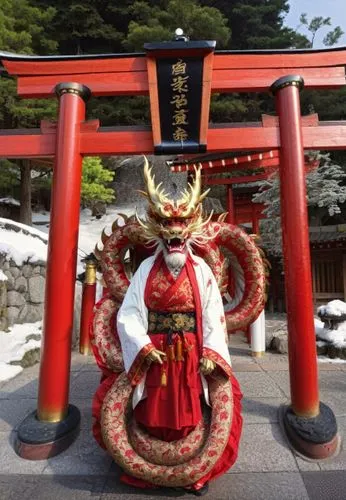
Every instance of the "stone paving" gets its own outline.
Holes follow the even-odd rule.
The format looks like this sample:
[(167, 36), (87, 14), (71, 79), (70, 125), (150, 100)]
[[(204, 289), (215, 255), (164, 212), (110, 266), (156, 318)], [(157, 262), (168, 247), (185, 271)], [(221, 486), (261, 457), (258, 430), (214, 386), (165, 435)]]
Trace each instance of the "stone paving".
[[(203, 498), (218, 500), (301, 500), (346, 500), (346, 452), (342, 449), (338, 457), (317, 463), (303, 460), (292, 453), (280, 429), (278, 419), (278, 407), (289, 400), (289, 389), (287, 356), (267, 353), (263, 358), (255, 359), (250, 356), (249, 348), (242, 338), (236, 336), (232, 339), (231, 352), (234, 369), (244, 394), (243, 405), (244, 426), (238, 461), (229, 472), (210, 485), (209, 493)], [(105, 451), (98, 447), (91, 436), (91, 399), (99, 381), (99, 372), (92, 359), (75, 353), (72, 358), (70, 402), (78, 406), (82, 413), (81, 432), (74, 444), (62, 454), (47, 460), (34, 462), (21, 459), (14, 452), (12, 446), (18, 425), (26, 415), (36, 408), (38, 365), (24, 370), (19, 376), (0, 386), (0, 500), (25, 499), (54, 500), (60, 499), (127, 500), (152, 499), (178, 497), (196, 498), (189, 494), (167, 489), (144, 491), (131, 488), (119, 483), (119, 471)], [(346, 364), (319, 363), (321, 400), (329, 405), (337, 417), (340, 434), (346, 433)]]

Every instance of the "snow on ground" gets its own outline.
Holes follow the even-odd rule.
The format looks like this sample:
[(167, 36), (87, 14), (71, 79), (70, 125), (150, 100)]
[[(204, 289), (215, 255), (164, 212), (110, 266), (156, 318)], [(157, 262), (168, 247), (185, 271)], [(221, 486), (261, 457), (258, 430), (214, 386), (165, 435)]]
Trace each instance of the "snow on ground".
[[(0, 218), (0, 252), (6, 252), (19, 265), (29, 259), (30, 263), (39, 260), (45, 261), (47, 256), (47, 245), (39, 239), (23, 233), (1, 228), (1, 224), (12, 223), (20, 229), (24, 229), (34, 235), (40, 236), (43, 240), (48, 241), (49, 224), (50, 216), (49, 212), (33, 213), (33, 227), (28, 226)], [(27, 337), (34, 334), (41, 335), (42, 321), (31, 324), (15, 325), (7, 332), (0, 332), (0, 381), (8, 380), (22, 371), (22, 366), (9, 364), (12, 362), (21, 360), (26, 352), (40, 346), (41, 341), (32, 339), (27, 341)], [(78, 251), (78, 274), (85, 269), (79, 260), (83, 257), (93, 251), (97, 242), (101, 241), (101, 234), (104, 227), (109, 235), (113, 222), (120, 218), (119, 222), (120, 226), (123, 222), (120, 213), (129, 216), (135, 213), (134, 205), (126, 207), (108, 207), (106, 215), (99, 219), (92, 217), (90, 209), (81, 210), (80, 218)], [(100, 295), (103, 287), (99, 284), (96, 292)], [(3, 274), (0, 270), (0, 280)]]
[(3, 218), (0, 217), (0, 227), (5, 225), (6, 224), (11, 224), (11, 225), (24, 230), (27, 232), (32, 233), (30, 234), (38, 236), (43, 240), (48, 241), (48, 237), (47, 232), (49, 231), (44, 231), (44, 232), (32, 226), (29, 226), (9, 219)]
[[(6, 219), (0, 218), (0, 253), (4, 253), (8, 255), (8, 259), (12, 258), (18, 266), (27, 261), (31, 262), (42, 261), (46, 261), (47, 257), (47, 248), (49, 225), (50, 216), (49, 212), (33, 213), (33, 227), (22, 224)], [(94, 250), (96, 244), (100, 241), (102, 231), (105, 227), (107, 234), (111, 234), (111, 227), (114, 221), (120, 218), (122, 223), (121, 213), (127, 216), (133, 215), (135, 211), (135, 206), (120, 207), (109, 207), (106, 214), (99, 219), (91, 215), (91, 210), (87, 209), (81, 210), (79, 231), (78, 254), (78, 266), (77, 273), (83, 272), (84, 267), (79, 260)], [(17, 227), (19, 231), (17, 231), (1, 227), (9, 223)], [(22, 229), (32, 234), (33, 237), (20, 231)], [(39, 239), (33, 236), (39, 236)]]
[[(78, 247), (81, 253), (84, 252), (87, 254), (93, 251), (97, 243), (101, 241), (101, 234), (104, 228), (107, 234), (111, 234), (111, 227), (114, 221), (119, 219), (120, 226), (123, 222), (121, 215), (130, 216), (135, 214), (136, 207), (133, 204), (128, 206), (124, 207), (109, 206), (105, 215), (98, 219), (97, 219), (91, 215), (91, 210), (87, 209), (81, 210), (80, 218)], [(141, 216), (143, 211), (139, 208), (138, 211)]]
[(37, 336), (41, 336), (42, 332), (42, 321), (40, 321), (35, 323), (17, 324), (12, 327), (6, 332), (0, 331), (0, 382), (14, 377), (24, 369), (18, 365), (12, 365), (9, 363), (16, 361), (20, 361), (23, 357), (25, 353), (35, 348), (39, 348), (41, 344), (41, 340), (37, 340), (27, 337)]
[[(101, 241), (101, 234), (104, 228), (107, 234), (111, 234), (111, 227), (114, 221), (120, 219), (119, 222), (120, 226), (123, 221), (121, 214), (128, 216), (134, 215), (136, 208), (134, 204), (126, 206), (119, 207), (111, 205), (107, 207), (107, 212), (99, 219), (91, 215), (91, 209), (81, 209), (80, 216), (78, 250), (79, 260), (94, 250), (96, 244)], [(41, 212), (33, 214), (33, 224), (35, 228), (38, 228), (48, 233), (49, 229), (49, 212)], [(140, 204), (138, 211), (141, 216), (143, 215), (143, 209)], [(81, 268), (79, 262), (78, 269), (78, 273), (83, 271), (83, 265)]]
[(328, 357), (324, 356), (318, 356), (318, 362), (325, 363), (332, 363), (339, 364), (346, 363), (346, 360), (338, 358), (332, 359)]
[(0, 382), (3, 382), (9, 380), (19, 374), (23, 369), (21, 366), (17, 365), (10, 365), (0, 361)]
[(39, 212), (33, 212), (32, 215), (32, 221), (34, 226), (37, 224), (38, 227), (49, 225), (50, 217), (50, 212), (46, 211), (41, 211)]

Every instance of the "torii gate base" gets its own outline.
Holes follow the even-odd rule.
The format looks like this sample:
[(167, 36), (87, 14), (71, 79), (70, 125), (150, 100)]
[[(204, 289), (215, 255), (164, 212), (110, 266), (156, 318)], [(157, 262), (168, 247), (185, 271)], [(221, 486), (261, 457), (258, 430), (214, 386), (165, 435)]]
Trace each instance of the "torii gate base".
[[(55, 156), (46, 284), (44, 332), (40, 371), (38, 409), (23, 421), (18, 430), (17, 453), (26, 459), (44, 459), (55, 455), (68, 447), (79, 432), (80, 410), (70, 405), (68, 399), (75, 274), (76, 266), (82, 156), (151, 153), (154, 149), (153, 133), (147, 130), (110, 130), (98, 131), (95, 122), (85, 122), (85, 100), (90, 92), (85, 83), (94, 95), (121, 95), (148, 94), (154, 83), (148, 79), (144, 56), (98, 56), (94, 59), (88, 56), (44, 59), (0, 54), (2, 62), (10, 74), (18, 76), (19, 95), (27, 97), (51, 97), (55, 90), (59, 98), (58, 128), (20, 134), (0, 133), (0, 156), (6, 158)], [(280, 162), (284, 266), (286, 279), (286, 303), (288, 314), (290, 383), (292, 404), (281, 411), (286, 434), (293, 447), (309, 458), (320, 459), (333, 455), (337, 451), (339, 440), (333, 411), (319, 402), (315, 338), (314, 331), (304, 168), (304, 149), (344, 149), (346, 145), (346, 127), (342, 125), (302, 127), (300, 114), (299, 89), (304, 81), (298, 76), (283, 76), (271, 86), (276, 99), (279, 127), (212, 127), (205, 131), (209, 151), (235, 150), (262, 151), (279, 148)], [(247, 54), (229, 53), (215, 54), (214, 71), (209, 64), (207, 78), (213, 92), (266, 91), (274, 78), (294, 72), (306, 78), (308, 88), (335, 88), (345, 85), (345, 49), (307, 53), (288, 51)], [(202, 122), (207, 126), (209, 117), (205, 111)], [(153, 125), (158, 116), (152, 112)]]

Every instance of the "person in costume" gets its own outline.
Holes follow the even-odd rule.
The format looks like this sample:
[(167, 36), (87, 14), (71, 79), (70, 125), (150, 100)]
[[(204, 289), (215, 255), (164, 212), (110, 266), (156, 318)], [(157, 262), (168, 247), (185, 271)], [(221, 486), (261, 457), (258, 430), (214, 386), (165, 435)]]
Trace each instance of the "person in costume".
[[(202, 420), (202, 400), (209, 406), (208, 378), (217, 376), (229, 379), (232, 383), (235, 415), (229, 441), (215, 467), (204, 477), (187, 488), (198, 494), (205, 493), (209, 481), (227, 471), (235, 461), (241, 428), (240, 404), (241, 394), (233, 374), (227, 343), (227, 333), (222, 298), (212, 271), (203, 259), (193, 254), (192, 247), (206, 244), (207, 238), (203, 230), (210, 219), (203, 220), (201, 203), (208, 192), (201, 193), (201, 174), (197, 169), (194, 182), (179, 200), (171, 201), (160, 186), (156, 186), (147, 162), (144, 169), (149, 205), (146, 222), (138, 221), (149, 244), (156, 245), (155, 255), (144, 260), (133, 277), (117, 316), (117, 327), (125, 369), (131, 385), (135, 387), (132, 399), (134, 418), (150, 435), (167, 442), (184, 439)], [(123, 480), (132, 485), (145, 487), (144, 483), (124, 474)]]

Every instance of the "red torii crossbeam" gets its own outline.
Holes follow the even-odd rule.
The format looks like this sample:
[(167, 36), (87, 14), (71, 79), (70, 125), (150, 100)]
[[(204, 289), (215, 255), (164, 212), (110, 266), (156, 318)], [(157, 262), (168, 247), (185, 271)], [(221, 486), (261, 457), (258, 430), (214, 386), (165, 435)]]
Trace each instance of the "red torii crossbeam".
[[(47, 268), (44, 330), (37, 415), (30, 415), (31, 437), (24, 434), (29, 422), (19, 427), (17, 449), (19, 455), (32, 459), (52, 456), (68, 446), (77, 433), (79, 423), (78, 410), (68, 403), (70, 356), (73, 316), (73, 295), (76, 270), (82, 156), (88, 155), (117, 155), (151, 153), (155, 150), (151, 128), (98, 128), (98, 123), (85, 121), (85, 101), (90, 93), (94, 96), (149, 95), (147, 60), (144, 54), (39, 57), (0, 53), (2, 64), (10, 75), (17, 77), (19, 96), (26, 98), (50, 98), (57, 95), (59, 100), (59, 115), (56, 129), (42, 126), (42, 130), (0, 131), (0, 158), (54, 158), (52, 205)], [(210, 86), (210, 93), (265, 92), (270, 89), (275, 95), (278, 117), (263, 123), (208, 125), (206, 112), (203, 117), (206, 127), (207, 152), (280, 150), (282, 217), (288, 318), (290, 375), (292, 406), (286, 410), (284, 417), (286, 431), (293, 445), (308, 456), (321, 458), (333, 454), (338, 443), (335, 420), (332, 411), (319, 404), (307, 218), (304, 178), (304, 149), (344, 149), (346, 145), (346, 122), (321, 122), (312, 126), (302, 124), (300, 113), (299, 92), (304, 80), (306, 89), (337, 89), (345, 85), (346, 48), (336, 49), (300, 51), (230, 51), (215, 53), (209, 81), (202, 83)], [(318, 438), (313, 443), (299, 433), (299, 419), (307, 419)], [(321, 437), (321, 429), (315, 422), (328, 421), (328, 432)], [(157, 127), (158, 116), (152, 114), (152, 125)], [(31, 441), (33, 433), (38, 442)]]

